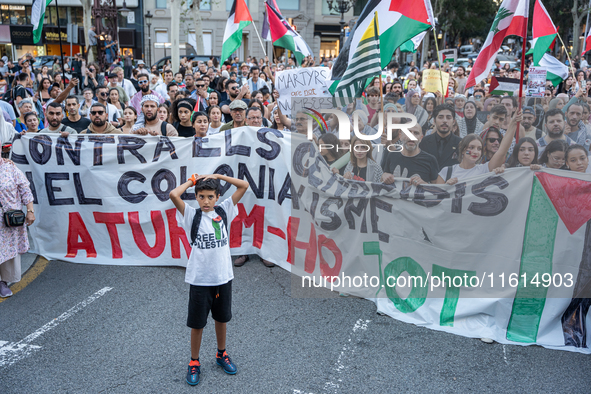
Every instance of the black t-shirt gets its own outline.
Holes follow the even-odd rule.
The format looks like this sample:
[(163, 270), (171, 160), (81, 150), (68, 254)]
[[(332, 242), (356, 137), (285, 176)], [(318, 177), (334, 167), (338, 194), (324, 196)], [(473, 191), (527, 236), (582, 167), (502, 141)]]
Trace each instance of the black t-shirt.
[(194, 128), (191, 126), (182, 126), (179, 122), (175, 122), (173, 125), (176, 129), (178, 131), (179, 137), (194, 137), (196, 133), (195, 132)]
[(21, 67), (16, 64), (14, 64), (13, 67), (8, 67), (9, 72), (13, 74), (9, 76), (9, 82), (11, 85), (14, 79), (14, 74), (21, 70)]
[(13, 99), (16, 100), (17, 97), (20, 97), (24, 99), (31, 97), (31, 96), (27, 89), (22, 85), (17, 85), (14, 89), (14, 95)]
[(419, 154), (413, 157), (408, 157), (399, 152), (392, 152), (388, 154), (383, 171), (392, 174), (396, 177), (409, 178), (414, 175), (419, 175), (423, 181), (431, 182), (437, 179), (438, 175), (438, 164), (436, 158), (432, 155), (422, 150)]
[(85, 117), (81, 117), (77, 122), (73, 122), (66, 118), (62, 119), (62, 124), (70, 127), (74, 129), (79, 133), (88, 128), (88, 127), (91, 123), (91, 121)]

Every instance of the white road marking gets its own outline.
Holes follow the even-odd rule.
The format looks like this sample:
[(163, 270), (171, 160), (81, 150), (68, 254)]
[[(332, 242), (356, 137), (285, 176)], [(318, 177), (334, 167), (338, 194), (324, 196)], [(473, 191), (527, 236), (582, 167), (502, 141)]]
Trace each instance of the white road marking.
[(109, 287), (105, 287), (92, 295), (85, 300), (79, 303), (58, 317), (49, 322), (20, 341), (15, 343), (11, 343), (4, 341), (0, 341), (0, 368), (9, 366), (28, 356), (35, 351), (42, 348), (39, 346), (33, 345), (30, 343), (48, 331), (54, 328), (59, 324), (75, 314), (105, 294), (113, 288)]
[(504, 361), (508, 366), (508, 362), (506, 354), (506, 348), (504, 344), (502, 345), (503, 351), (503, 355)]

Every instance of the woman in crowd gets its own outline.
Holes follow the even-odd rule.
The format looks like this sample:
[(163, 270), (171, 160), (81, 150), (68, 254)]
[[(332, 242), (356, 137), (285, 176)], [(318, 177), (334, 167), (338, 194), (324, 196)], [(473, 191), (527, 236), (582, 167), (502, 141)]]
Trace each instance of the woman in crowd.
[(385, 84), (383, 88), (383, 95), (385, 95), (391, 92), (393, 84), (392, 82), (389, 82)]
[(460, 137), (462, 138), (469, 134), (475, 133), (479, 134), (482, 130), (483, 124), (477, 117), (478, 112), (476, 104), (472, 101), (467, 101), (464, 106), (464, 117), (458, 120), (458, 125), (460, 133)]
[(158, 105), (157, 116), (159, 120), (169, 122), (170, 116), (170, 112), (169, 108), (165, 103)]
[(206, 136), (208, 132), (210, 124), (208, 115), (204, 112), (195, 112), (192, 116), (192, 123), (195, 134), (193, 135), (196, 137), (201, 138)]
[(464, 117), (464, 107), (466, 102), (466, 98), (467, 97), (462, 94), (456, 94), (454, 97), (454, 105), (455, 113), (457, 117), (462, 118)]
[(271, 116), (273, 120), (273, 124), (269, 127), (271, 128), (282, 131), (290, 131), (289, 127), (283, 124), (281, 120), (280, 111), (276, 105), (272, 110), (271, 112)]
[(51, 98), (49, 94), (49, 88), (51, 85), (51, 80), (48, 78), (42, 78), (38, 85), (38, 88), (37, 92), (44, 105), (50, 98)]
[(89, 110), (93, 103), (93, 90), (89, 88), (87, 88), (83, 90), (83, 101), (82, 101), (80, 106), (79, 113), (81, 116), (89, 118)]
[(48, 66), (42, 66), (41, 72), (37, 75), (37, 80), (40, 85), (43, 80), (43, 79), (47, 79), (50, 81), (50, 85), (53, 80), (52, 76), (50, 75), (48, 69), (49, 71)]
[(35, 112), (33, 102), (31, 98), (27, 98), (20, 101), (18, 105), (18, 108), (21, 115), (16, 119), (15, 130), (19, 133), (24, 130), (26, 131), (27, 127), (24, 120), (23, 115), (29, 112)]
[(220, 98), (221, 100), (220, 94), (218, 91), (214, 90), (215, 91), (210, 92), (208, 97), (207, 102), (208, 107), (216, 105), (218, 107), (221, 102)]
[[(506, 166), (507, 168), (520, 167), (527, 167), (538, 164), (538, 147), (536, 142), (534, 139), (527, 137), (519, 138), (519, 142), (514, 146), (513, 151), (508, 161)], [(540, 165), (538, 168), (533, 169), (539, 169)]]
[(566, 152), (569, 146), (564, 140), (552, 140), (546, 147), (539, 160), (540, 164), (544, 167), (556, 169), (565, 169), (565, 158)]
[(60, 90), (64, 91), (64, 82), (62, 79), (62, 74), (55, 74), (54, 79), (54, 83), (55, 83), (59, 84)]
[(484, 110), (485, 112), (489, 112), (492, 108), (500, 103), (500, 100), (496, 97), (489, 97), (491, 98), (487, 98), (484, 102)]
[(137, 120), (137, 112), (135, 108), (131, 106), (129, 106), (124, 109), (123, 114), (124, 123), (123, 125), (119, 127), (123, 133), (127, 134), (131, 134), (132, 129)]
[(499, 150), (503, 137), (502, 133), (495, 127), (492, 126), (487, 130), (486, 134), (481, 137), (484, 143), (484, 151), (481, 163), (487, 163), (494, 157), (495, 153)]
[(584, 147), (578, 144), (568, 146), (565, 156), (566, 162), (566, 166), (569, 170), (582, 173), (591, 173), (591, 168), (589, 168), (589, 162), (588, 153)]
[[(322, 143), (325, 145), (320, 152), (326, 162), (329, 166), (336, 162), (345, 152), (338, 149), (339, 145), (339, 140), (335, 134), (329, 133), (324, 133), (319, 139), (319, 147)], [(339, 169), (334, 169), (333, 172), (339, 172)], [(340, 170), (344, 172), (344, 167)], [(328, 148), (329, 145), (332, 148)]]
[(566, 80), (563, 81), (559, 87), (558, 91), (561, 93), (567, 93), (571, 91), (572, 91), (575, 79), (569, 74)]
[(469, 134), (461, 140), (458, 148), (460, 160), (460, 163), (452, 166), (445, 167), (441, 170), (435, 183), (440, 184), (445, 183), (451, 185), (455, 184), (459, 181), (479, 175), (488, 173), (492, 171), (503, 171), (498, 169), (505, 161), (506, 155), (513, 140), (518, 122), (521, 122), (521, 113), (519, 112), (512, 118), (507, 131), (501, 143), (499, 148), (490, 161), (486, 163), (478, 164), (482, 161), (484, 142), (477, 134)]
[(207, 135), (213, 135), (219, 133), (220, 128), (225, 124), (222, 121), (222, 115), (221, 108), (217, 105), (212, 105), (208, 107), (207, 112), (210, 121), (208, 130), (207, 131)]
[(119, 117), (123, 117), (123, 114), (124, 106), (121, 101), (119, 93), (119, 90), (116, 88), (110, 88), (109, 91), (108, 102), (116, 107), (119, 114), (118, 118)]
[(405, 112), (412, 114), (416, 117), (418, 125), (422, 127), (425, 125), (429, 117), (429, 115), (425, 109), (420, 106), (421, 99), (419, 91), (410, 88), (405, 98)]
[[(29, 243), (27, 233), (27, 227), (33, 224), (35, 220), (33, 201), (33, 196), (30, 189), (28, 180), (23, 172), (17, 168), (13, 162), (7, 159), (0, 158), (0, 201), (2, 213), (12, 209), (21, 210), (26, 205), (26, 217), (24, 226), (12, 227), (6, 227), (4, 220), (0, 220), (0, 297), (4, 298), (12, 296), (12, 292), (8, 286), (9, 282), (19, 282), (21, 279), (21, 264), (20, 255), (26, 253), (29, 248)], [(6, 127), (5, 121), (1, 121), (0, 127)], [(11, 141), (0, 141), (0, 146), (1, 144)]]
[(380, 183), (383, 172), (380, 166), (373, 159), (373, 147), (371, 142), (362, 140), (355, 136), (351, 140), (351, 148), (350, 161), (344, 169), (344, 178), (348, 179)]
[(192, 112), (195, 105), (186, 99), (179, 102), (172, 103), (175, 107), (175, 111), (173, 111), (173, 117), (176, 119), (173, 125), (177, 130), (180, 137), (191, 137), (195, 136), (195, 131), (191, 117)]
[(457, 90), (458, 84), (455, 78), (451, 77), (449, 79), (448, 85), (448, 89), (446, 97), (454, 97)]
[(25, 113), (23, 117), (25, 125), (27, 126), (26, 133), (37, 133), (39, 130), (39, 119), (36, 113), (34, 112), (27, 112), (29, 113)]

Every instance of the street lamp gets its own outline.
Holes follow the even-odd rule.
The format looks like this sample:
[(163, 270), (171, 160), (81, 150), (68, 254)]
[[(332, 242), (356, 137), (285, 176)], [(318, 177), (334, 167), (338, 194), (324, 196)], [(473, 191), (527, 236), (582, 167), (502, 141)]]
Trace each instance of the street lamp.
[(148, 38), (149, 42), (148, 53), (148, 64), (150, 68), (151, 66), (151, 32), (150, 28), (153, 16), (149, 10), (148, 11), (144, 16), (144, 19), (148, 29)]
[(345, 32), (344, 28), (346, 23), (344, 19), (344, 14), (348, 12), (352, 8), (356, 1), (357, 0), (327, 0), (328, 7), (329, 11), (333, 12), (333, 11), (341, 14), (341, 19), (339, 23), (340, 25), (340, 41), (339, 50), (342, 50), (344, 44), (345, 36)]
[(123, 18), (127, 18), (130, 12), (132, 12), (131, 10), (126, 7), (126, 1), (124, 0), (123, 2), (123, 6), (120, 10), (119, 8), (119, 12)]

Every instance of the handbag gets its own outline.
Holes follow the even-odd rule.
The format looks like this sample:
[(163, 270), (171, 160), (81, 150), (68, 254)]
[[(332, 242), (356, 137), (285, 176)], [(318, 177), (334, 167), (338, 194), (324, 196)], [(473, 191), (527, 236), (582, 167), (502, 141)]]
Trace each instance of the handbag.
[[(22, 210), (11, 209), (3, 213), (4, 223), (6, 227), (19, 227), (24, 225), (26, 216)], [(0, 203), (0, 208), (3, 208), (1, 202)]]

